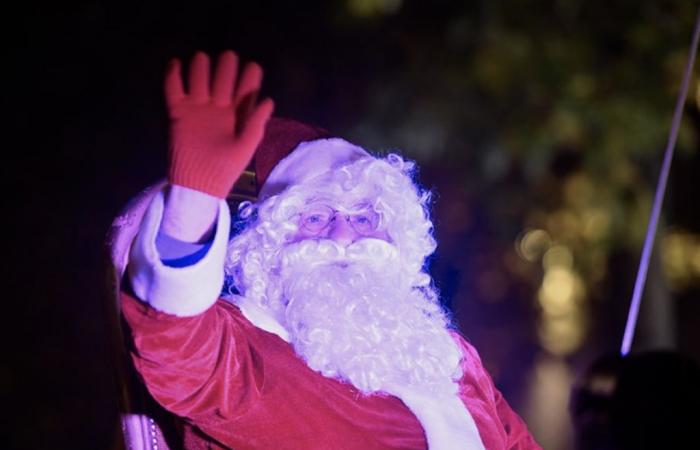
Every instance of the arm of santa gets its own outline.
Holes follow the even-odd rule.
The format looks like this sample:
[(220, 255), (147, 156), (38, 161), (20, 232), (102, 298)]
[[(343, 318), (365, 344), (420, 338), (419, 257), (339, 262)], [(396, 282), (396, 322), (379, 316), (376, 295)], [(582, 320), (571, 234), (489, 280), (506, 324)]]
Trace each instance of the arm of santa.
[(245, 328), (240, 315), (227, 310), (235, 307), (221, 301), (201, 315), (180, 317), (155, 310), (128, 293), (122, 293), (122, 311), (131, 331), (134, 347), (131, 353), (134, 364), (152, 396), (166, 409), (182, 417), (186, 417), (204, 428), (213, 420), (232, 420), (246, 413), (258, 400), (263, 382), (263, 373), (247, 350)]
[[(167, 201), (162, 191), (156, 195), (146, 214), (130, 255), (128, 270), (132, 288), (137, 297), (159, 311), (178, 316), (191, 316), (201, 313), (214, 304), (220, 293), (224, 278), (223, 267), (229, 230), (229, 212), (225, 199), (235, 182), (248, 164), (261, 140), (274, 105), (270, 98), (257, 102), (263, 71), (256, 63), (247, 63), (240, 72), (237, 54), (227, 50), (220, 57), (211, 79), (209, 57), (200, 51), (193, 58), (189, 68), (188, 91), (184, 88), (179, 59), (172, 60), (167, 71), (164, 85), (167, 108), (170, 119), (170, 139)], [(215, 228), (213, 246), (197, 264), (180, 268), (167, 266), (162, 261), (156, 246), (156, 237), (160, 232), (186, 242), (199, 242), (208, 238)]]
[[(230, 213), (225, 200), (220, 200), (215, 203), (218, 212), (213, 229), (214, 233), (213, 239), (208, 250), (197, 263), (184, 267), (173, 267), (165, 264), (157, 245), (158, 236), (162, 228), (165, 200), (165, 194), (162, 190), (155, 195), (143, 218), (139, 232), (132, 246), (129, 258), (128, 271), (129, 280), (134, 294), (156, 310), (181, 317), (197, 315), (205, 311), (215, 303), (220, 294), (224, 279), (224, 262), (230, 227)], [(207, 223), (206, 228), (212, 227)]]
[(240, 316), (227, 310), (234, 307), (224, 302), (217, 302), (223, 281), (223, 265), (229, 228), (229, 211), (225, 202), (221, 200), (212, 243), (208, 251), (197, 263), (184, 267), (171, 267), (162, 262), (156, 243), (163, 213), (164, 195), (162, 191), (155, 195), (141, 223), (139, 232), (133, 244), (129, 258), (128, 275), (131, 292), (122, 292), (122, 310), (131, 332), (134, 345), (132, 356), (135, 366), (154, 398), (167, 409), (183, 417), (211, 417), (214, 408), (217, 416), (230, 417), (244, 413), (256, 399), (262, 375), (246, 355), (246, 337)]
[[(151, 393), (163, 406), (179, 415), (192, 418), (215, 408), (217, 417), (241, 414), (249, 402), (254, 401), (259, 376), (251, 364), (240, 314), (231, 314), (232, 305), (217, 303), (224, 280), (224, 262), (230, 226), (230, 213), (225, 199), (236, 180), (246, 167), (260, 141), (273, 108), (272, 100), (257, 101), (263, 72), (256, 63), (248, 63), (239, 71), (238, 57), (233, 51), (225, 51), (221, 56), (210, 80), (209, 57), (200, 51), (192, 58), (186, 92), (181, 75), (180, 62), (176, 59), (171, 62), (165, 77), (165, 96), (170, 122), (170, 145), (168, 171), (168, 187), (156, 193), (141, 222), (139, 231), (131, 248), (127, 270), (131, 292), (122, 294), (122, 308), (132, 334), (134, 346), (133, 360)], [(213, 237), (210, 247), (195, 264), (177, 268), (163, 263), (156, 243), (160, 232), (186, 242), (199, 242)]]

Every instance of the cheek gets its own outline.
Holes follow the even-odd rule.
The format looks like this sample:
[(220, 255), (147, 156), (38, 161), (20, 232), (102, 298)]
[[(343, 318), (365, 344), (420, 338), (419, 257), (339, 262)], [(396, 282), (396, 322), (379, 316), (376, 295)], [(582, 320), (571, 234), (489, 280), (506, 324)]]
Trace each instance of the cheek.
[(393, 244), (393, 240), (386, 230), (381, 230), (383, 231), (376, 231), (367, 237), (375, 238), (376, 239), (380, 239)]

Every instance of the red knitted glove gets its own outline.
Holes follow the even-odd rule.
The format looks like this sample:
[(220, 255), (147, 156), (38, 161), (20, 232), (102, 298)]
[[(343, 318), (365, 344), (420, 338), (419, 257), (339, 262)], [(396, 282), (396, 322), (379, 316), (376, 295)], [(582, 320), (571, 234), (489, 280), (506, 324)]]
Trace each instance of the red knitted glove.
[(226, 51), (220, 56), (216, 69), (213, 82), (210, 88), (210, 65), (208, 56), (201, 52), (196, 53), (190, 64), (188, 94), (184, 90), (181, 74), (180, 60), (171, 60), (165, 79), (165, 96), (171, 124), (170, 129), (169, 182), (197, 190), (221, 198), (225, 198), (240, 175), (244, 171), (263, 136), (266, 123), (271, 115), (274, 105), (270, 98), (257, 103), (262, 77), (262, 69), (256, 63), (248, 63), (242, 71), (237, 84), (238, 72), (238, 57), (233, 51)]

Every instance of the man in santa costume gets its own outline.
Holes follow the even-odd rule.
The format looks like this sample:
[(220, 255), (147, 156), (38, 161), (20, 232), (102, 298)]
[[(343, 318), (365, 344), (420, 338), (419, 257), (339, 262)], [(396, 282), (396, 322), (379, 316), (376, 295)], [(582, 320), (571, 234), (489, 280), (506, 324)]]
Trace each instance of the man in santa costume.
[[(413, 163), (395, 154), (377, 158), (359, 147), (313, 127), (272, 117), (272, 100), (257, 101), (263, 72), (254, 62), (239, 70), (236, 53), (223, 52), (212, 75), (208, 56), (198, 52), (190, 63), (187, 89), (182, 83), (180, 62), (173, 60), (166, 75), (165, 90), (171, 125), (168, 181), (153, 194), (128, 254), (127, 283), (121, 294), (122, 309), (133, 341), (132, 360), (153, 399), (186, 422), (186, 448), (279, 449), (423, 449), (438, 450), (481, 449), (539, 449), (525, 426), (494, 386), (475, 349), (452, 328), (423, 263), (436, 247), (427, 210), (429, 195), (412, 182)], [(225, 198), (258, 149), (254, 162), (260, 187), (257, 202), (240, 205), (238, 232), (231, 236), (231, 214)]]

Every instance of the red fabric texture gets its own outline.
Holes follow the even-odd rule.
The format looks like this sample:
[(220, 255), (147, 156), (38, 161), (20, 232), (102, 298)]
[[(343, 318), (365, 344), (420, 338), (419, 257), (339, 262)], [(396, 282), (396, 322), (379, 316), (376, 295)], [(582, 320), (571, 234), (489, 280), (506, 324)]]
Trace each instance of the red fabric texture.
[[(128, 294), (122, 294), (123, 313), (131, 329), (134, 346), (132, 357), (136, 367), (153, 397), (166, 409), (181, 417), (195, 429), (185, 435), (185, 444), (188, 449), (208, 448), (206, 441), (211, 441), (213, 448), (297, 450), (355, 450), (426, 449), (427, 445), (421, 424), (399, 398), (387, 395), (363, 395), (351, 385), (323, 376), (309, 368), (295, 353), (291, 345), (274, 335), (252, 325), (233, 304), (221, 300), (199, 316), (182, 318), (156, 311)], [(539, 449), (523, 422), (502, 397), (484, 368), (475, 349), (462, 338), (455, 335), (464, 353), (464, 376), (460, 384), (460, 395), (475, 421), (486, 448), (490, 450), (512, 450)]]
[(189, 68), (188, 91), (184, 89), (179, 60), (173, 60), (168, 69), (165, 80), (165, 95), (170, 122), (170, 144), (168, 178), (171, 183), (197, 190), (219, 198), (226, 198), (232, 187), (252, 158), (255, 150), (262, 139), (266, 124), (273, 111), (273, 103), (269, 98), (257, 103), (263, 71), (256, 63), (249, 63), (239, 72), (238, 56), (230, 50), (220, 56), (212, 79), (210, 75), (210, 63), (207, 55), (199, 51), (193, 58)]
[(262, 187), (270, 173), (276, 164), (291, 153), (300, 143), (304, 142), (333, 137), (329, 132), (321, 128), (309, 125), (290, 119), (274, 117), (268, 121), (263, 138), (255, 154), (254, 161), (256, 181), (258, 188)]

